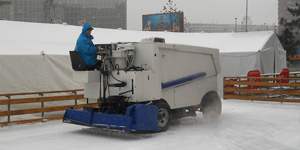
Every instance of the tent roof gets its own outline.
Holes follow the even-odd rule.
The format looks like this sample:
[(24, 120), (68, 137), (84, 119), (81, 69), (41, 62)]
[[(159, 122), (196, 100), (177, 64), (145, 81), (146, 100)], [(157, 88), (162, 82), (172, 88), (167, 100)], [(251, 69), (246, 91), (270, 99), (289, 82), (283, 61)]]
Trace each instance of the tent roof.
[[(82, 27), (78, 26), (55, 24), (32, 23), (9, 21), (0, 21), (1, 34), (0, 35), (0, 54), (5, 55), (28, 55), (45, 53), (46, 54), (51, 54), (66, 55), (69, 51), (74, 49), (78, 37), (81, 32)], [(96, 44), (99, 44), (115, 42), (139, 42), (142, 38), (157, 37), (165, 38), (166, 43), (172, 43), (190, 45), (206, 47), (217, 48), (219, 49), (221, 53), (232, 52), (255, 52), (261, 50), (270, 37), (274, 35), (275, 33), (271, 31), (251, 32), (229, 33), (182, 33), (160, 32), (140, 31), (120, 30), (96, 28), (92, 31), (92, 35), (96, 38), (92, 41)]]

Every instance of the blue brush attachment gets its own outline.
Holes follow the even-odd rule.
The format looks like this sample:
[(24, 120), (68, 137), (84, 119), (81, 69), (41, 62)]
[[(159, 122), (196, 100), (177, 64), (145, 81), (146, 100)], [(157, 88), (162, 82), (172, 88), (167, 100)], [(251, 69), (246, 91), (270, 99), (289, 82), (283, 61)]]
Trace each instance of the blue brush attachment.
[(105, 113), (96, 112), (93, 108), (89, 107), (84, 107), (83, 110), (67, 109), (65, 113), (63, 118), (63, 122), (65, 122), (82, 125), (93, 127), (99, 127), (103, 128), (116, 129), (125, 130), (126, 132), (139, 131), (159, 131), (160, 127), (157, 125), (158, 109), (156, 105), (150, 105), (136, 104), (131, 106), (127, 107), (126, 113), (125, 115), (115, 114), (111, 114), (112, 111), (108, 111)]

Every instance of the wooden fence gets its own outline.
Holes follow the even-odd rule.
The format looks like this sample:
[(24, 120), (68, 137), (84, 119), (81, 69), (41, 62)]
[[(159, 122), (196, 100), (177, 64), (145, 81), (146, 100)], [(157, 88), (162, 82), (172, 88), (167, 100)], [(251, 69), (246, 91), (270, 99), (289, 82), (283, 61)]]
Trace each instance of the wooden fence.
[(276, 77), (276, 74), (271, 74), (261, 75), (261, 77), (249, 77), (245, 76), (239, 77), (224, 77), (223, 83), (224, 87), (224, 94), (223, 99), (233, 99), (248, 100), (267, 101), (290, 102), (295, 102), (300, 103), (300, 89), (297, 87), (300, 87), (300, 78), (296, 76), (300, 73), (297, 73), (291, 73), (289, 78)]
[[(89, 103), (89, 99), (86, 99), (86, 104), (78, 104), (77, 100), (81, 99), (85, 99), (83, 94), (79, 94), (77, 93), (84, 90), (82, 89), (77, 89), (75, 90), (54, 91), (38, 92), (22, 93), (0, 94), (0, 97), (4, 97), (7, 99), (4, 99), (0, 100), (0, 105), (7, 105), (7, 111), (0, 110), (0, 117), (4, 117), (7, 116), (7, 121), (5, 122), (0, 122), (0, 126), (6, 126), (10, 124), (20, 124), (36, 122), (42, 122), (50, 120), (58, 120), (63, 118), (63, 116), (45, 117), (44, 113), (47, 112), (63, 111), (71, 107), (75, 109), (79, 109), (85, 107), (83, 106), (88, 106), (93, 107), (98, 106), (98, 103)], [(14, 104), (27, 104), (30, 103), (41, 103), (40, 108), (28, 109), (15, 110), (11, 110), (11, 105)], [(18, 115), (30, 114), (34, 114), (35, 113), (41, 113), (41, 117), (39, 118), (23, 120), (11, 121), (11, 116)], [(44, 107), (45, 102), (61, 101), (65, 101), (66, 100), (74, 100), (76, 104), (72, 105), (57, 106), (49, 107)], [(47, 94), (65, 94), (67, 95), (59, 96), (44, 96)], [(11, 98), (15, 96), (22, 97), (26, 97), (24, 96), (29, 94), (30, 98), (19, 98), (13, 99)]]

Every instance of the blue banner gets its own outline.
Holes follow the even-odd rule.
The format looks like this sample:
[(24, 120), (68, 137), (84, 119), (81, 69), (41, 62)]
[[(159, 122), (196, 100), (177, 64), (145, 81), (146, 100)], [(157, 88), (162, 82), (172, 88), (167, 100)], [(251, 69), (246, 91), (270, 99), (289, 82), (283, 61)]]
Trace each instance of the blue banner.
[(183, 32), (183, 13), (170, 13), (166, 14), (159, 14), (147, 15), (143, 15), (143, 31), (164, 31), (166, 30), (172, 32)]

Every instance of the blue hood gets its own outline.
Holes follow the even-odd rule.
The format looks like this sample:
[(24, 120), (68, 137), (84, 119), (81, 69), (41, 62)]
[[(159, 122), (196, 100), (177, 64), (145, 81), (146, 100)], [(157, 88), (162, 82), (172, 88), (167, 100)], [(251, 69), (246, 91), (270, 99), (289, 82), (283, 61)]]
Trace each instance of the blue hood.
[[(89, 36), (85, 33), (88, 28), (92, 28), (92, 26), (88, 23), (87, 23), (85, 24), (84, 25), (82, 29), (82, 33), (80, 33), (87, 37)], [(91, 36), (91, 39), (93, 39), (93, 36)]]
[(82, 29), (82, 32), (77, 40), (76, 44), (75, 51), (79, 51), (83, 60), (85, 64), (89, 66), (93, 66), (96, 65), (97, 61), (97, 48), (92, 41), (93, 37), (94, 36), (89, 36), (85, 33), (88, 28), (92, 28), (92, 26), (91, 25), (87, 23), (86, 25), (85, 23)]

